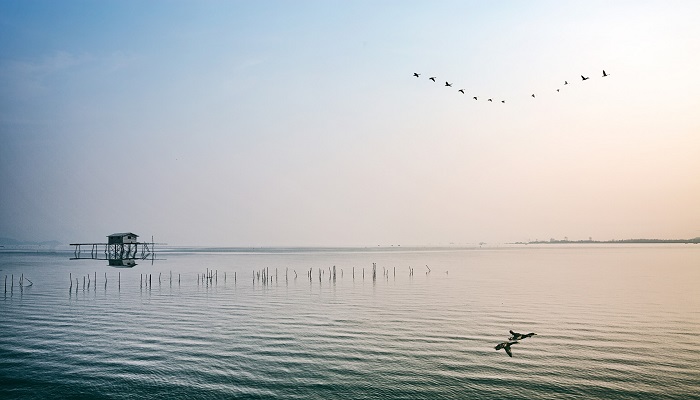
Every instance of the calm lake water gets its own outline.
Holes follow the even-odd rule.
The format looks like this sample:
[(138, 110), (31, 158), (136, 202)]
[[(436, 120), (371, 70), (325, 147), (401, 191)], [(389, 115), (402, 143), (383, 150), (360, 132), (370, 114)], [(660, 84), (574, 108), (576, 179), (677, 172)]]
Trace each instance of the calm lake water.
[[(0, 253), (0, 278), (7, 276), (6, 291), (0, 302), (0, 398), (125, 398), (436, 399), (545, 399), (700, 398), (700, 245), (551, 246), (490, 248), (264, 249), (172, 249), (157, 255), (165, 260), (142, 262), (130, 269), (108, 267), (106, 261), (68, 260), (72, 253)], [(493, 346), (509, 338), (508, 330), (537, 335), (512, 346), (513, 358)], [(272, 279), (266, 285), (256, 275), (264, 268)], [(205, 283), (200, 275), (214, 269), (214, 279)], [(17, 286), (22, 273), (34, 285)], [(150, 274), (150, 285), (142, 285), (141, 274)], [(372, 279), (372, 263), (376, 263), (376, 279)]]

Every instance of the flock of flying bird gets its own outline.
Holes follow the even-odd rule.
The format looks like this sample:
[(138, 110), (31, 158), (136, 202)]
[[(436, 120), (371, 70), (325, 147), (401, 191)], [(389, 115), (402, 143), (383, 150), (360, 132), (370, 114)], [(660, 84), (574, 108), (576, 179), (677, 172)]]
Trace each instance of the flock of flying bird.
[[(610, 75), (603, 69), (601, 77), (607, 77)], [(581, 75), (582, 82), (590, 79), (590, 76), (587, 77), (583, 75)], [(414, 71), (413, 77), (419, 78), (421, 74)], [(445, 87), (452, 87), (452, 83), (445, 81)], [(436, 82), (437, 77), (432, 76), (427, 79)], [(466, 94), (465, 89), (457, 89), (462, 94)], [(569, 83), (566, 79), (563, 84), (565, 85), (569, 85)], [(493, 102), (493, 98), (488, 98), (487, 101), (489, 102)], [(478, 96), (473, 96), (473, 100), (478, 100)], [(534, 92), (530, 97), (536, 98)], [(505, 104), (506, 100), (501, 100), (500, 102)], [(555, 91), (560, 92), (559, 87)]]
[(508, 341), (502, 342), (496, 345), (495, 348), (497, 350), (504, 349), (508, 356), (512, 357), (511, 345), (519, 343), (519, 340), (525, 339), (536, 335), (536, 333), (521, 334), (511, 330), (509, 331), (512, 336), (508, 338)]

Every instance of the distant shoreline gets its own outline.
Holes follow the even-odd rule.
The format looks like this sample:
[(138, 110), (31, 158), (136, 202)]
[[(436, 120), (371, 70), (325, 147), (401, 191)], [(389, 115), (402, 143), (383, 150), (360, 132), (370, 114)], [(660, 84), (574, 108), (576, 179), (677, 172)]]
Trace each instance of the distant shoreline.
[(547, 241), (540, 241), (518, 242), (510, 243), (513, 244), (523, 245), (534, 244), (675, 244), (700, 244), (700, 236), (692, 239), (633, 239), (611, 240), (605, 240), (601, 241), (595, 240), (559, 240), (551, 239)]

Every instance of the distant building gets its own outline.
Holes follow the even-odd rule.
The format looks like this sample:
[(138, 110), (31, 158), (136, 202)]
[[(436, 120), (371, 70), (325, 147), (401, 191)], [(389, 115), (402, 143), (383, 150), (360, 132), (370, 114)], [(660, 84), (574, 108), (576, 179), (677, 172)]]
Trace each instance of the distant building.
[(138, 235), (130, 232), (125, 233), (115, 233), (108, 236), (108, 244), (132, 244), (137, 242)]

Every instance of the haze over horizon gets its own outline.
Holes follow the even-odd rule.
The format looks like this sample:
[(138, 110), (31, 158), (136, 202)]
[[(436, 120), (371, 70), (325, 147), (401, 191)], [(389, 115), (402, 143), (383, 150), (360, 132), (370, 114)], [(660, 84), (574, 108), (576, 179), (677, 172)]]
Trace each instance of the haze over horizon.
[(691, 238), (700, 237), (700, 112), (700, 2), (690, 1), (557, 2), (398, 1), (198, 2), (85, 1), (0, 1), (0, 237), (37, 241), (58, 240), (64, 243), (97, 241), (114, 232), (129, 231), (173, 245), (290, 246), (410, 245), (568, 239)]

